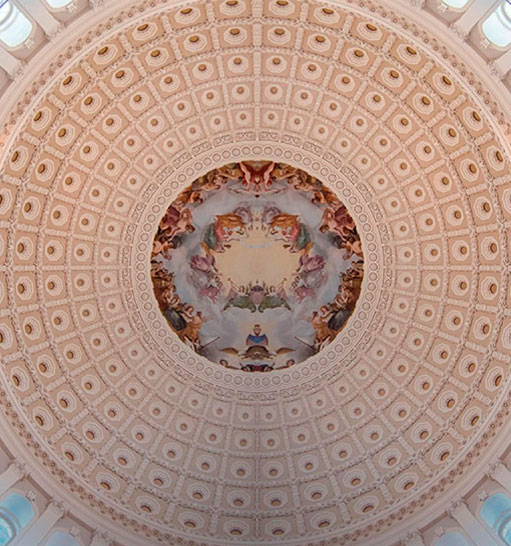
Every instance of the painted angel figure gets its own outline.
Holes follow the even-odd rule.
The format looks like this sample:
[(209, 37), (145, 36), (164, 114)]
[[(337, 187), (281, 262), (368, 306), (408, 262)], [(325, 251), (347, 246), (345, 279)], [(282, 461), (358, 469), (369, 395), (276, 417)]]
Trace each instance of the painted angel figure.
[(323, 211), (322, 223), (319, 229), (324, 233), (329, 231), (337, 234), (344, 240), (348, 237), (355, 228), (355, 223), (344, 205), (341, 205), (335, 210), (328, 208)]
[(330, 315), (323, 310), (321, 312), (315, 311), (309, 319), (315, 331), (314, 349), (317, 351), (335, 339), (336, 332), (331, 329), (328, 325)]
[(229, 241), (236, 240), (240, 240), (246, 233), (245, 224), (239, 215), (231, 213), (216, 216), (215, 222), (209, 225), (205, 234), (202, 245), (203, 249), (207, 252), (217, 252), (221, 253), (230, 247)]
[(287, 294), (284, 285), (288, 278), (284, 278), (281, 283), (277, 286), (271, 286), (265, 291), (265, 295), (263, 301), (259, 304), (258, 309), (259, 312), (263, 312), (267, 309), (274, 309), (280, 307), (284, 307), (289, 310), (292, 310), (287, 300)]
[(285, 241), (286, 245), (290, 252), (300, 252), (305, 253), (309, 252), (313, 245), (309, 234), (305, 224), (301, 223), (298, 216), (285, 213), (281, 213), (273, 217), (270, 223), (270, 229), (269, 233), (277, 240), (281, 240)]
[(273, 162), (266, 164), (259, 168), (257, 168), (248, 162), (240, 162), (239, 166), (243, 174), (243, 186), (247, 189), (252, 191), (255, 193), (261, 193), (268, 189), (271, 185), (271, 175), (275, 167), (275, 163)]
[(230, 307), (234, 307), (242, 309), (247, 309), (253, 313), (256, 312), (257, 308), (256, 304), (252, 300), (248, 291), (246, 287), (236, 285), (230, 277), (228, 280), (230, 282), (231, 286), (227, 297), (227, 301), (223, 309), (226, 310)]
[(192, 233), (195, 229), (192, 216), (190, 209), (186, 208), (179, 210), (175, 207), (172, 204), (167, 210), (160, 222), (159, 229), (165, 236), (167, 240), (168, 240), (181, 233), (187, 232)]

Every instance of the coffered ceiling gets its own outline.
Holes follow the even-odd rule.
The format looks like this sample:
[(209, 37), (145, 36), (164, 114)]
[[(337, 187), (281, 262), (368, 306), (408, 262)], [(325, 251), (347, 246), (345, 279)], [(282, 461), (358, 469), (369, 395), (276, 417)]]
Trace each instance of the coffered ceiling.
[[(26, 459), (47, 485), (63, 496), (82, 519), (97, 518), (125, 545), (168, 543), (175, 538), (211, 544), (315, 543), (321, 540), (337, 544), (392, 544), (397, 531), (435, 511), (453, 489), (462, 490), (479, 464), (494, 452), (508, 411), (509, 356), (511, 349), (511, 293), (509, 283), (511, 204), (508, 119), (499, 102), (505, 88), (490, 88), (491, 73), (451, 48), (451, 39), (380, 2), (350, 1), (329, 4), (294, 0), (227, 0), (179, 5), (159, 1), (131, 3), (89, 28), (61, 51), (55, 43), (55, 54), (30, 82), (24, 80), (1, 133), (0, 238), (0, 325), (2, 426), (13, 452)], [(169, 330), (157, 306), (150, 277), (151, 243), (164, 211), (184, 187), (212, 169), (243, 160), (269, 160), (293, 165), (322, 180), (346, 204), (357, 224), (364, 249), (364, 285), (353, 316), (334, 342), (317, 355), (286, 370), (250, 374), (222, 368), (197, 355)]]

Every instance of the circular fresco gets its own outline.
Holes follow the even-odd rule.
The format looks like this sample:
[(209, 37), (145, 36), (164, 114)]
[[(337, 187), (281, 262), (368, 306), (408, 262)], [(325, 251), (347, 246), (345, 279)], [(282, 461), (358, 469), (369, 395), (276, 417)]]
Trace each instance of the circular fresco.
[(361, 290), (363, 274), (363, 252), (356, 226), (344, 204), (317, 179), (297, 168), (267, 161), (245, 161), (213, 170), (196, 180), (175, 199), (161, 220), (153, 243), (151, 273), (155, 295), (160, 308), (170, 327), (181, 340), (201, 355), (225, 367), (253, 372), (263, 372), (289, 367), (313, 355), (331, 342), (344, 327), (353, 311)]

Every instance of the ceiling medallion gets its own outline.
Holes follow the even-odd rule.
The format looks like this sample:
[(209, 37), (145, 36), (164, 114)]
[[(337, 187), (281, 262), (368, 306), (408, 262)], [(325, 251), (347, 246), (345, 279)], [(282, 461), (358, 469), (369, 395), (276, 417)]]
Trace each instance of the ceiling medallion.
[(161, 220), (153, 242), (151, 274), (155, 296), (168, 325), (184, 343), (206, 358), (225, 367), (250, 372), (265, 372), (289, 367), (310, 357), (332, 342), (346, 324), (360, 295), (363, 276), (363, 251), (356, 225), (344, 204), (318, 179), (297, 168), (268, 161), (243, 161), (215, 169), (196, 180), (177, 196)]

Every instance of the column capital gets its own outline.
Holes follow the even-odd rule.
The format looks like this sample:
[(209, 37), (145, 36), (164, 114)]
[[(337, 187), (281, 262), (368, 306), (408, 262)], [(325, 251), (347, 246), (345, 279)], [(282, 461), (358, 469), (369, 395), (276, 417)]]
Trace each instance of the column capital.
[(489, 496), (488, 492), (486, 490), (482, 490), (478, 492), (478, 497), (481, 502), (483, 502), (487, 500)]
[(59, 499), (53, 498), (51, 498), (46, 508), (46, 510), (52, 511), (54, 514), (60, 518), (66, 515), (66, 514), (68, 510), (64, 502)]
[(16, 473), (19, 477), (19, 479), (22, 479), (28, 476), (29, 472), (28, 468), (26, 464), (20, 461), (16, 460), (15, 460), (10, 463), (8, 470), (10, 470)]
[(52, 28), (52, 30), (46, 33), (45, 31), (45, 33), (47, 37), (50, 41), (56, 41), (56, 40), (63, 31), (65, 29), (65, 25), (61, 23)]
[(488, 65), (493, 76), (494, 76), (500, 80), (503, 80), (506, 74), (500, 67), (499, 64), (494, 61), (493, 61), (488, 64)]
[(26, 66), (26, 62), (22, 61), (18, 61), (11, 69), (7, 70), (8, 75), (12, 81), (16, 82), (17, 81), (22, 77), (25, 71)]
[(89, 0), (89, 3), (94, 10), (101, 8), (105, 3), (105, 0)]
[(96, 530), (93, 535), (92, 538), (92, 542), (91, 540), (90, 546), (111, 546), (112, 542), (111, 538), (107, 533), (102, 531)]
[(505, 473), (509, 471), (507, 467), (500, 461), (497, 461), (491, 464), (490, 464), (486, 472), (487, 476), (497, 481), (499, 481), (496, 477)]
[(448, 509), (448, 514), (452, 517), (457, 520), (461, 513), (465, 512), (469, 509), (463, 499), (460, 498), (452, 502)]
[(464, 28), (457, 24), (456, 25), (457, 21), (455, 21), (455, 22), (449, 25), (449, 27), (453, 32), (455, 34), (462, 40), (464, 41), (467, 39), (469, 32)]
[(456, 520), (471, 539), (474, 544), (488, 546), (498, 546), (495, 538), (483, 524), (470, 510), (466, 504), (461, 498), (451, 505), (448, 514)]
[(43, 542), (56, 523), (64, 516), (65, 512), (63, 504), (57, 500), (51, 499), (44, 511), (28, 528), (26, 532), (22, 536), (18, 546), (42, 546)]
[(445, 529), (442, 525), (438, 525), (434, 527), (434, 532), (437, 537), (440, 537), (444, 535), (445, 533)]
[(422, 535), (419, 531), (414, 531), (416, 532), (411, 532), (405, 535), (405, 536), (401, 541), (402, 546), (425, 546)]
[(437, 0), (436, 5), (437, 10), (441, 13), (445, 13), (446, 12), (448, 8), (447, 4), (444, 3), (443, 0)]
[(37, 496), (36, 492), (31, 489), (25, 495), (25, 496), (30, 502), (34, 503), (37, 497)]

